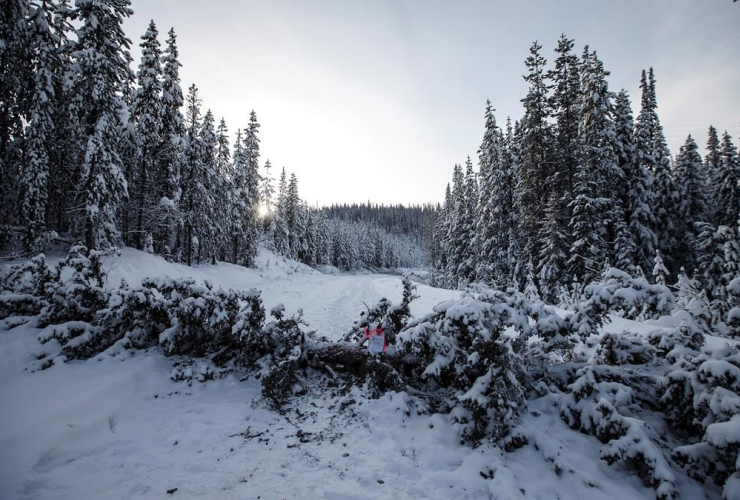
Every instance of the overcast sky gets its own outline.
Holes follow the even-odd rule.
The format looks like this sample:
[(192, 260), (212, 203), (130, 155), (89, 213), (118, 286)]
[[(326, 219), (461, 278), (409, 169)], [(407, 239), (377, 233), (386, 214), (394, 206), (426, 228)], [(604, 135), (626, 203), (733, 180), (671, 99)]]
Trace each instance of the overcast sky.
[(310, 203), (358, 202), (417, 203), (442, 200), (454, 163), (462, 163), (469, 154), (477, 164), (476, 152), (482, 138), (485, 101), (491, 99), (501, 125), (508, 115), (517, 120), (523, 114), (520, 100), (526, 92), (524, 60), (533, 41), (539, 40), (549, 64), (560, 33), (576, 40), (577, 55), (586, 43), (596, 50), (610, 72), (610, 88), (630, 90), (635, 114), (639, 111), (639, 78), (642, 68), (655, 67), (659, 114), (674, 155), (690, 132), (703, 147), (708, 125), (729, 130), (737, 145), (740, 134), (740, 3), (724, 0), (537, 0), (499, 1), (211, 0), (133, 0), (134, 15), (125, 25), (137, 66), (140, 56), (138, 45), (150, 19), (155, 19), (163, 45), (170, 26), (178, 33), (183, 91), (194, 82), (198, 87), (205, 108), (226, 119), (231, 135), (246, 125), (249, 111), (254, 108), (261, 124), (262, 160), (270, 158), (276, 178), (281, 167), (298, 175), (300, 195)]

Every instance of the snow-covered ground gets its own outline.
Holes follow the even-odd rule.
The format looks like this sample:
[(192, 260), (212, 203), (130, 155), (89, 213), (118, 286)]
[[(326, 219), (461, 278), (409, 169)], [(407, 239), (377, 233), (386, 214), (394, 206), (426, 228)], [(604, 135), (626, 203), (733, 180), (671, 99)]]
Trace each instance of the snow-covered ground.
[[(26, 325), (0, 334), (0, 499), (261, 498), (590, 498), (655, 498), (654, 490), (644, 486), (637, 476), (598, 460), (599, 440), (568, 429), (545, 397), (530, 403), (530, 412), (523, 417), (523, 427), (532, 437), (529, 445), (509, 454), (487, 445), (475, 449), (462, 444), (446, 416), (416, 414), (403, 394), (391, 393), (378, 400), (327, 394), (324, 399), (297, 398), (283, 415), (271, 410), (261, 401), (259, 380), (240, 381), (233, 377), (191, 386), (169, 380), (172, 361), (155, 352), (140, 352), (125, 360), (104, 357), (101, 361), (75, 361), (35, 373), (24, 371), (38, 350), (35, 332)], [(157, 257), (125, 248), (121, 257), (106, 260), (111, 287), (124, 278), (132, 285), (150, 275), (190, 276), (229, 288), (260, 288), (266, 309), (283, 302), (289, 314), (302, 307), (311, 329), (330, 338), (339, 338), (365, 308), (384, 296), (399, 302), (402, 283), (397, 275), (327, 275), (263, 251), (254, 270), (226, 264), (193, 268), (172, 264)], [(460, 293), (420, 285), (411, 313), (428, 313), (435, 304)], [(719, 493), (681, 476), (681, 490), (687, 498), (718, 498)], [(651, 331), (660, 327), (618, 319), (605, 328), (609, 331)], [(709, 339), (718, 346), (725, 339)]]

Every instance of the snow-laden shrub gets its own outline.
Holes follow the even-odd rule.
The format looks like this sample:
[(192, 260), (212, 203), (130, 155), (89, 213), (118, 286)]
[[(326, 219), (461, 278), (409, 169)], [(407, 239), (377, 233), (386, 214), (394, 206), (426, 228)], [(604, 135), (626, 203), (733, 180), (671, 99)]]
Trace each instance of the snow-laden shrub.
[(41, 312), (38, 323), (42, 326), (64, 323), (70, 321), (81, 321), (93, 323), (99, 310), (107, 308), (110, 294), (104, 288), (106, 276), (102, 266), (102, 254), (94, 250), (88, 250), (84, 245), (76, 245), (69, 249), (68, 256), (57, 264), (57, 274), (59, 278), (48, 283), (45, 287), (45, 297), (48, 304)]
[(644, 340), (643, 336), (625, 331), (619, 334), (613, 333), (607, 333), (602, 336), (597, 347), (595, 358), (600, 363), (614, 366), (618, 366), (627, 364), (632, 365), (639, 365), (646, 364), (654, 359), (656, 349)]
[(389, 300), (383, 297), (377, 304), (360, 313), (360, 317), (343, 337), (343, 341), (353, 341), (361, 344), (365, 342), (364, 329), (382, 328), (386, 343), (393, 346), (396, 342), (396, 336), (406, 325), (411, 317), (409, 305), (417, 297), (414, 293), (417, 288), (406, 275), (402, 280), (403, 288), (402, 300), (400, 304), (394, 304)]
[(231, 330), (232, 342), (238, 346), (238, 358), (241, 363), (248, 365), (269, 353), (269, 344), (267, 336), (261, 335), (265, 320), (265, 311), (258, 290), (254, 289), (242, 294), (242, 306), (238, 312)]
[(45, 299), (47, 286), (57, 280), (57, 274), (49, 268), (44, 255), (40, 254), (19, 265), (14, 266), (0, 276), (0, 320), (12, 316), (33, 316), (39, 314), (44, 307), (48, 305)]
[(672, 329), (667, 332), (662, 330), (651, 333), (648, 337), (648, 342), (657, 349), (656, 353), (659, 357), (666, 358), (670, 363), (674, 363), (680, 358), (688, 354), (697, 354), (705, 344), (705, 337), (702, 329), (697, 324), (689, 313), (685, 311), (676, 311), (673, 316), (680, 321), (680, 326)]
[(159, 334), (159, 343), (166, 355), (185, 355), (193, 357), (199, 357), (216, 354), (221, 349), (231, 347), (232, 339), (232, 328), (235, 323), (245, 292), (231, 290), (215, 289), (209, 281), (197, 285), (193, 279), (175, 279), (163, 278), (158, 280), (157, 287), (162, 294), (168, 298), (168, 311), (170, 315), (170, 326)]
[(429, 401), (438, 410), (449, 410), (457, 422), (464, 438), (476, 442), (486, 437), (500, 438), (505, 434), (518, 414), (524, 401), (523, 366), (521, 358), (513, 351), (511, 338), (503, 334), (514, 316), (506, 303), (492, 303), (477, 299), (469, 294), (464, 294), (460, 299), (444, 302), (434, 307), (434, 312), (409, 324), (398, 336), (398, 352), (404, 356), (404, 365), (410, 380), (423, 385), (419, 388), (433, 396)]
[(675, 428), (689, 436), (701, 436), (701, 441), (676, 448), (672, 457), (684, 467), (689, 475), (702, 482), (710, 478), (720, 485), (725, 485), (725, 497), (728, 497), (740, 478), (740, 351), (735, 347), (726, 346), (716, 350), (710, 356), (705, 353), (682, 359), (666, 375), (659, 385), (660, 404), (664, 412)]
[(575, 380), (560, 398), (560, 415), (569, 426), (582, 432), (596, 436), (605, 446), (601, 451), (601, 458), (610, 464), (625, 463), (635, 468), (644, 481), (656, 489), (657, 497), (661, 499), (676, 498), (677, 492), (674, 475), (659, 443), (659, 436), (647, 423), (630, 415), (651, 404), (650, 398), (653, 381), (648, 377), (628, 372), (617, 366), (601, 365), (586, 365), (577, 372)]
[(611, 310), (614, 298), (613, 292), (610, 288), (597, 283), (593, 283), (586, 286), (583, 293), (583, 300), (574, 306), (572, 315), (567, 318), (568, 327), (571, 332), (579, 337), (581, 341), (585, 341), (590, 337), (599, 333), (599, 329), (609, 320), (607, 315)]
[(675, 308), (675, 297), (673, 293), (665, 284), (659, 283), (651, 284), (643, 277), (633, 277), (626, 273), (615, 268), (611, 268), (605, 273), (601, 283), (586, 286), (586, 297), (590, 299), (596, 297), (607, 312), (629, 319), (656, 319), (662, 316), (670, 314)]
[(731, 280), (726, 287), (729, 309), (727, 316), (726, 323), (728, 327), (728, 334), (735, 338), (740, 338), (740, 275)]

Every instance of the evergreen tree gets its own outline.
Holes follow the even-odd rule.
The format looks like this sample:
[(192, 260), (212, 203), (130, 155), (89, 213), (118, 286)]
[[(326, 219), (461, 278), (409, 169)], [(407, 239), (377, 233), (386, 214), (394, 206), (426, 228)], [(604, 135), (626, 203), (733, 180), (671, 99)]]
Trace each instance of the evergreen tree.
[(471, 283), (475, 281), (475, 273), (479, 260), (479, 256), (478, 251), (475, 245), (476, 209), (479, 196), (477, 181), (470, 156), (466, 161), (465, 183), (460, 215), (461, 219), (458, 226), (458, 233), (457, 235), (461, 250), (460, 261), (460, 266), (457, 272), (458, 276), (466, 283)]
[[(703, 166), (703, 177), (705, 185), (705, 200), (716, 200), (717, 193), (715, 192), (716, 188), (720, 183), (719, 181), (721, 170), (720, 142), (716, 127), (710, 126), (708, 130), (708, 135), (706, 147), (706, 153)], [(715, 212), (717, 207), (713, 204), (707, 206), (708, 213), (705, 218), (708, 222), (716, 223), (717, 219)]]
[(283, 167), (279, 181), (278, 197), (275, 218), (274, 244), (277, 253), (283, 255), (288, 255), (290, 251), (289, 242), (289, 234), (286, 220), (287, 198), (287, 181), (285, 168)]
[(257, 254), (258, 229), (257, 220), (257, 215), (259, 195), (259, 174), (258, 170), (259, 152), (259, 141), (258, 134), (260, 126), (256, 118), (256, 114), (252, 110), (248, 127), (245, 131), (238, 154), (235, 151), (233, 172), (234, 178), (234, 197), (235, 203), (234, 216), (234, 227), (232, 231), (232, 258), (234, 262), (246, 266), (251, 266)]
[(654, 156), (654, 134), (656, 130), (656, 124), (658, 121), (656, 110), (657, 105), (654, 94), (654, 88), (648, 79), (647, 73), (644, 69), (642, 72), (640, 85), (641, 91), (641, 109), (636, 121), (634, 138), (635, 144), (635, 151), (637, 158), (638, 166), (645, 169), (652, 174), (655, 170), (656, 160)]
[(657, 122), (654, 134), (655, 147), (653, 155), (656, 159), (653, 188), (655, 225), (654, 231), (658, 240), (660, 250), (668, 269), (674, 269), (676, 262), (675, 252), (677, 241), (680, 236), (677, 232), (677, 195), (676, 186), (672, 175), (671, 160), (661, 125)]
[(580, 96), (580, 81), (578, 56), (573, 53), (574, 40), (568, 38), (562, 34), (555, 50), (557, 56), (554, 61), (555, 69), (547, 72), (547, 77), (552, 83), (553, 93), (549, 102), (556, 125), (555, 130), (555, 142), (553, 178), (557, 198), (564, 198), (563, 207), (567, 209), (567, 205), (574, 198), (575, 174), (575, 166), (578, 160), (578, 132)]
[(656, 253), (654, 261), (654, 266), (652, 272), (654, 279), (656, 284), (666, 285), (666, 276), (668, 275), (668, 271), (664, 265), (663, 260), (661, 256), (660, 250), (656, 250)]
[(519, 264), (523, 252), (521, 243), (522, 238), (520, 205), (516, 188), (520, 181), (520, 176), (517, 168), (519, 155), (519, 146), (521, 139), (521, 129), (517, 121), (512, 128), (511, 119), (507, 118), (506, 132), (503, 139), (502, 156), (502, 169), (508, 182), (504, 184), (506, 206), (511, 208), (505, 211), (507, 231), (506, 231), (508, 242), (507, 246), (503, 279), (508, 283), (518, 288), (523, 279), (522, 268)]
[(70, 21), (73, 11), (69, 0), (63, 0), (57, 3), (51, 27), (57, 42), (58, 65), (55, 70), (56, 89), (54, 95), (54, 130), (47, 143), (50, 160), (49, 167), (49, 178), (55, 181), (49, 183), (49, 203), (47, 207), (47, 224), (60, 233), (68, 232), (70, 224), (70, 207), (73, 201), (71, 195), (76, 187), (74, 156), (69, 153), (77, 148), (77, 131), (72, 120), (70, 120), (72, 95), (71, 89), (64, 82), (70, 74), (71, 61), (69, 56), (71, 44), (68, 37), (73, 31)]
[(25, 131), (24, 165), (19, 180), (19, 190), (21, 194), (20, 213), (21, 224), (25, 227), (23, 242), (24, 251), (29, 254), (40, 250), (46, 228), (46, 214), (49, 198), (50, 149), (54, 139), (55, 116), (59, 83), (59, 55), (57, 49), (58, 39), (52, 28), (50, 16), (53, 8), (49, 1), (32, 6), (29, 21), (29, 43), (36, 55), (33, 70), (34, 78), (30, 94), (30, 121)]
[(598, 276), (601, 262), (608, 255), (614, 229), (615, 207), (611, 185), (620, 175), (617, 163), (615, 126), (611, 118), (612, 110), (611, 97), (606, 80), (608, 73), (604, 70), (602, 62), (586, 48), (581, 67), (581, 111), (579, 129), (579, 160), (576, 176), (576, 196), (571, 205), (573, 214), (570, 223), (573, 239), (568, 263), (572, 276), (577, 276), (582, 282), (590, 282)]
[(457, 287), (460, 280), (459, 270), (466, 255), (466, 242), (463, 241), (463, 228), (465, 221), (466, 202), (464, 198), (465, 194), (465, 178), (462, 168), (459, 164), (455, 164), (453, 171), (452, 204), (452, 208), (449, 215), (448, 232), (447, 237), (449, 242), (450, 254), (448, 261), (448, 274), (453, 281), (453, 285)]
[(29, 35), (26, 20), (29, 15), (29, 0), (6, 0), (2, 5), (0, 12), (0, 187), (0, 224), (10, 223), (15, 213), (13, 206), (16, 201), (14, 194), (17, 181), (17, 174), (21, 151), (19, 147), (23, 134), (23, 117), (26, 105), (26, 83), (33, 78), (28, 62), (32, 60), (32, 55), (28, 41)]
[(182, 230), (183, 238), (182, 244), (185, 262), (190, 265), (201, 257), (201, 243), (206, 237), (212, 222), (210, 211), (213, 204), (212, 194), (209, 188), (209, 158), (212, 154), (202, 136), (205, 131), (205, 139), (210, 141), (213, 127), (212, 115), (208, 114), (209, 122), (201, 118), (200, 102), (197, 87), (193, 84), (189, 89), (186, 101), (187, 116), (186, 127), (185, 148), (183, 158), (181, 188), (181, 207), (183, 226)]
[(652, 229), (654, 222), (652, 211), (652, 175), (644, 162), (640, 163), (637, 152), (631, 106), (627, 93), (623, 90), (617, 96), (615, 103), (615, 123), (617, 156), (621, 174), (617, 197), (620, 202), (626, 231), (621, 224), (618, 231), (618, 244), (615, 250), (616, 264), (619, 269), (633, 273), (636, 267), (650, 268), (657, 243), (656, 237)]
[(675, 164), (675, 183), (677, 190), (677, 209), (676, 216), (678, 240), (675, 254), (678, 261), (685, 267), (694, 268), (695, 264), (695, 256), (693, 252), (695, 245), (694, 241), (696, 237), (695, 229), (696, 223), (704, 221), (704, 216), (707, 211), (704, 195), (704, 185), (702, 177), (702, 159), (698, 152), (698, 146), (690, 134), (685, 143), (681, 148)]
[(549, 200), (550, 178), (552, 171), (552, 132), (549, 122), (548, 89), (544, 74), (546, 59), (540, 55), (541, 45), (535, 41), (530, 48), (530, 54), (525, 63), (529, 73), (523, 77), (529, 86), (527, 95), (522, 101), (525, 109), (521, 124), (521, 139), (519, 143), (517, 195), (518, 209), (521, 215), (521, 225), (523, 240), (524, 259), (536, 259), (538, 254), (537, 233), (540, 222), (544, 217), (544, 205), (541, 200)]
[(129, 180), (130, 201), (133, 205), (131, 209), (131, 229), (133, 233), (132, 244), (142, 250), (147, 236), (153, 232), (155, 221), (154, 214), (158, 200), (154, 186), (159, 154), (162, 146), (162, 116), (163, 112), (161, 98), (161, 53), (156, 24), (151, 21), (146, 32), (141, 38), (142, 56), (137, 75), (139, 86), (133, 96), (132, 117), (136, 124), (137, 145), (136, 168)]
[(541, 247), (538, 264), (538, 277), (543, 300), (554, 301), (558, 292), (563, 285), (563, 281), (566, 277), (567, 264), (570, 247), (570, 238), (568, 221), (563, 210), (563, 200), (554, 191), (550, 196), (545, 213), (545, 217), (541, 223), (539, 235)]
[(121, 161), (117, 149), (118, 134), (122, 126), (121, 115), (125, 108), (125, 104), (118, 95), (125, 82), (132, 79), (133, 75), (128, 65), (130, 58), (128, 51), (130, 42), (125, 36), (122, 29), (123, 20), (132, 14), (129, 0), (79, 0), (76, 4), (75, 16), (81, 25), (77, 32), (78, 38), (72, 49), (72, 57), (75, 62), (73, 117), (83, 138), (81, 151), (76, 155), (80, 166), (77, 184), (74, 233), (83, 237), (89, 249), (106, 249), (115, 245), (118, 238), (115, 215), (118, 206), (127, 196), (127, 186), (121, 167)]
[(285, 197), (285, 221), (288, 233), (288, 244), (291, 258), (297, 257), (299, 251), (300, 235), (299, 229), (300, 225), (300, 198), (298, 193), (297, 178), (295, 173), (291, 173)]
[(738, 184), (740, 180), (740, 164), (736, 147), (735, 147), (729, 134), (725, 131), (723, 135), (719, 157), (720, 157), (719, 173), (715, 180), (716, 184), (713, 190), (716, 194), (715, 200), (716, 214), (716, 221), (718, 225), (735, 226), (738, 220), (740, 213), (740, 194)]
[(222, 260), (226, 260), (226, 254), (229, 243), (229, 231), (231, 227), (231, 212), (230, 208), (233, 189), (231, 182), (231, 161), (230, 146), (228, 136), (228, 129), (224, 119), (222, 117), (216, 132), (216, 149), (214, 189), (215, 204), (214, 209), (216, 226), (215, 227), (215, 239), (216, 253), (213, 257)]
[(261, 177), (260, 196), (260, 201), (262, 208), (264, 211), (265, 218), (268, 222), (274, 209), (273, 202), (275, 194), (275, 190), (273, 184), (273, 179), (271, 173), (271, 164), (269, 158), (265, 163), (264, 168), (265, 174)]
[[(508, 236), (506, 228), (507, 210), (512, 206), (507, 206), (505, 194), (507, 189), (511, 189), (511, 184), (506, 185), (507, 180), (503, 169), (501, 147), (501, 133), (497, 126), (491, 103), (487, 100), (485, 115), (485, 131), (482, 143), (478, 152), (479, 156), (479, 198), (476, 211), (476, 228), (475, 235), (479, 264), (476, 271), (477, 279), (492, 285), (496, 279), (500, 279), (504, 271), (504, 262)], [(444, 208), (446, 213), (447, 207), (447, 201)], [(446, 198), (449, 196), (449, 186)]]
[(434, 258), (435, 268), (438, 274), (442, 275), (442, 281), (440, 285), (445, 286), (447, 271), (449, 267), (450, 252), (448, 235), (452, 206), (452, 197), (450, 184), (448, 182), (445, 192), (445, 201), (437, 215), (435, 226), (434, 246), (432, 248), (433, 252), (438, 252)]
[(158, 224), (161, 229), (155, 236), (155, 247), (167, 256), (181, 244), (178, 230), (181, 226), (180, 202), (182, 193), (181, 188), (181, 163), (185, 140), (185, 130), (184, 119), (181, 111), (184, 101), (180, 85), (178, 52), (175, 32), (172, 28), (168, 34), (167, 46), (162, 57), (163, 68), (161, 133), (163, 142), (155, 185), (161, 211)]

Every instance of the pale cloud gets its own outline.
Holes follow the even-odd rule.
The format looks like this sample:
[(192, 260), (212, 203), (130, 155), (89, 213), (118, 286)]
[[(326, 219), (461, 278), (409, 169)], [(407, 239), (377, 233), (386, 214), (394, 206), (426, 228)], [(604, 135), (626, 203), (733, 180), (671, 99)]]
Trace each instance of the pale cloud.
[(609, 2), (602, 0), (495, 2), (467, 2), (318, 0), (230, 1), (162, 0), (133, 0), (134, 15), (125, 28), (136, 45), (150, 18), (154, 18), (163, 34), (173, 25), (179, 36), (184, 89), (196, 82), (205, 106), (226, 119), (232, 135), (247, 123), (248, 112), (254, 107), (261, 123), (262, 158), (297, 174), (301, 195), (311, 203), (356, 202), (412, 203), (441, 200), (454, 163), (463, 163), (467, 155), (474, 157), (482, 136), (484, 100), (492, 100), (499, 122), (522, 115), (520, 100), (527, 89), (521, 77), (530, 42), (538, 38), (549, 60), (560, 32), (576, 39), (579, 52), (585, 42), (596, 49), (610, 71), (611, 89), (628, 88), (635, 106), (639, 101), (639, 71), (651, 65), (657, 69), (659, 112), (674, 154), (689, 132), (703, 145), (708, 124), (729, 130), (736, 139), (740, 132), (740, 65), (739, 4), (721, 0), (678, 0)]

